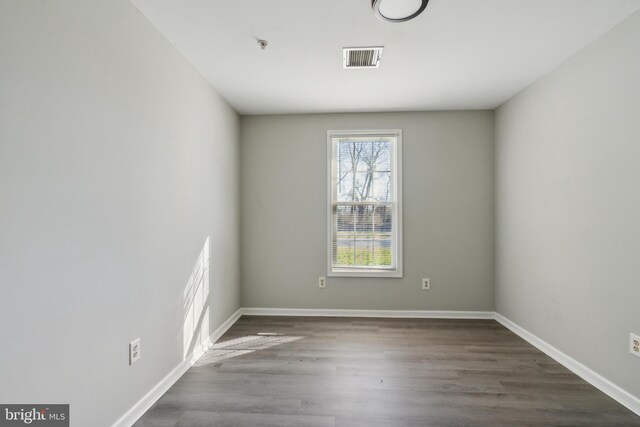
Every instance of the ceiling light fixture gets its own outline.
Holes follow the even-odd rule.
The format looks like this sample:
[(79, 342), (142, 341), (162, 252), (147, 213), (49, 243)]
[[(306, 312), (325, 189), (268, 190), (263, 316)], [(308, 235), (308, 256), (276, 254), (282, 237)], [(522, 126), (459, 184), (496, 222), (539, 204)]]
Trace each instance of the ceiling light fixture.
[(398, 23), (410, 20), (416, 17), (422, 13), (426, 7), (429, 0), (372, 0), (372, 8), (375, 15), (380, 19), (386, 22)]

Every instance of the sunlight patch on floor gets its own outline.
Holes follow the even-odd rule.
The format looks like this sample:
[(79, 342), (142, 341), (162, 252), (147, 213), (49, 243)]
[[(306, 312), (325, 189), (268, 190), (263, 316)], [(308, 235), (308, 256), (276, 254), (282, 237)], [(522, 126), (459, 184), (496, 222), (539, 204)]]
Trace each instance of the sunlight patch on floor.
[(200, 366), (217, 362), (227, 359), (251, 353), (255, 351), (264, 349), (291, 342), (304, 338), (301, 336), (291, 336), (269, 333), (261, 333), (257, 335), (251, 335), (227, 341), (214, 344), (193, 366)]

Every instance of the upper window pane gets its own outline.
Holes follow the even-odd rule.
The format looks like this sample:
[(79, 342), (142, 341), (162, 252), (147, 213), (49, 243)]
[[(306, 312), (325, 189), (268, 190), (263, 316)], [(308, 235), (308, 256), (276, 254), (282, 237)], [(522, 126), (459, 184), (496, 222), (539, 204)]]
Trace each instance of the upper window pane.
[(361, 138), (337, 138), (336, 145), (336, 168), (338, 174), (336, 178), (336, 200), (348, 202), (388, 202), (392, 200), (391, 164), (392, 160), (392, 143), (390, 139), (359, 137)]

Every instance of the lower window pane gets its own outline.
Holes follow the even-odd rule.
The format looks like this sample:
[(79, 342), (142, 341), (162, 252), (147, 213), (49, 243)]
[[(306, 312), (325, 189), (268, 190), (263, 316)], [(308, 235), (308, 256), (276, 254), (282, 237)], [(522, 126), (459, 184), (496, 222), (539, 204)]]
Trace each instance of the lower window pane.
[(356, 267), (389, 268), (393, 267), (392, 224), (391, 217), (392, 207), (388, 205), (339, 205), (334, 207), (333, 236), (333, 264), (337, 267)]
[(339, 233), (336, 240), (334, 265), (339, 266), (372, 267), (392, 267), (392, 252), (391, 235), (378, 233), (374, 236), (364, 235), (360, 233), (354, 234), (349, 233), (347, 234)]

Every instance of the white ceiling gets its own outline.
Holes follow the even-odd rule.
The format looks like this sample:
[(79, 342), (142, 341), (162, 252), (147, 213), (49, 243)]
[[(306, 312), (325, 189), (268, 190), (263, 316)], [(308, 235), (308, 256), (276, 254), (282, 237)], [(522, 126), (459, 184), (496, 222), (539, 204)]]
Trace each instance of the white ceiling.
[[(493, 109), (544, 75), (639, 9), (639, 0), (431, 0), (425, 12), (413, 21), (397, 24), (383, 22), (374, 17), (367, 0), (131, 0), (240, 114), (364, 111)], [(380, 69), (343, 70), (342, 65), (342, 47), (385, 46)], [(265, 39), (270, 43), (265, 51), (258, 48), (257, 39)]]

